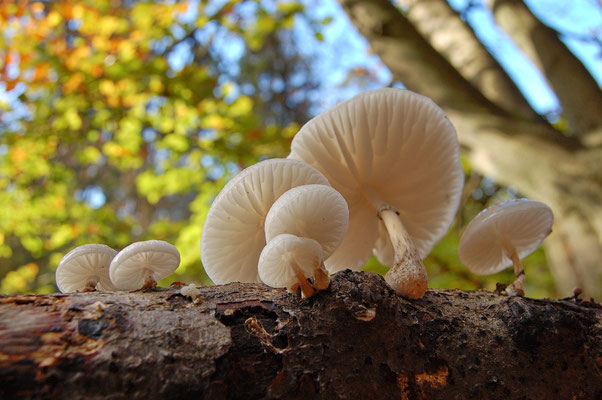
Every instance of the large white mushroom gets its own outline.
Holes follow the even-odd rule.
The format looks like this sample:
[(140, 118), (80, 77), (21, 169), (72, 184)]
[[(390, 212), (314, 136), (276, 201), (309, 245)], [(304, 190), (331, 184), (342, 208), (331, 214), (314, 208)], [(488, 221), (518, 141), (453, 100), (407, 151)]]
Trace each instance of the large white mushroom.
[(309, 121), (294, 137), (289, 158), (302, 160), (322, 171), (333, 187), (343, 195), (349, 206), (350, 218), (349, 228), (343, 242), (325, 264), (331, 273), (345, 268), (360, 269), (373, 251), (383, 264), (393, 266), (384, 278), (398, 293), (409, 298), (420, 298), (427, 289), (428, 277), (422, 260), (449, 228), (458, 207), (464, 180), (455, 130), (440, 107), (427, 98), (407, 90), (389, 88), (366, 92), (340, 104)]
[(118, 289), (112, 283), (109, 276), (109, 266), (117, 251), (105, 245), (99, 244), (87, 244), (78, 247), (72, 250), (61, 259), (55, 273), (55, 277), (57, 286), (62, 293), (90, 290), (114, 291)]
[(469, 223), (462, 235), (459, 246), (459, 258), (466, 267), (473, 272), (480, 275), (494, 274), (514, 265), (515, 281), (505, 289), (508, 295), (524, 295), (524, 288), (525, 274), (521, 259), (532, 253), (551, 232), (553, 223), (553, 214), (551, 210), (546, 204), (526, 199), (516, 199), (493, 206), (482, 211)]
[(266, 216), (275, 201), (287, 190), (301, 185), (312, 184), (328, 185), (327, 179), (316, 169), (301, 161), (286, 159), (270, 159), (258, 163), (245, 169), (228, 182), (213, 202), (207, 216), (201, 238), (201, 260), (208, 275), (215, 284), (223, 284), (236, 281), (261, 283), (258, 273), (258, 263), (261, 252), (266, 244), (264, 225)]
[[(347, 205), (342, 195), (329, 186), (316, 184), (299, 186), (289, 190), (279, 197), (268, 212), (265, 223), (265, 235), (267, 244), (261, 254), (258, 266), (259, 276), (264, 283), (274, 287), (286, 287), (293, 293), (300, 287), (303, 297), (310, 297), (315, 290), (325, 290), (330, 283), (323, 261), (330, 256), (341, 242), (348, 227), (349, 214)], [(308, 283), (307, 278), (313, 279), (313, 284)]]

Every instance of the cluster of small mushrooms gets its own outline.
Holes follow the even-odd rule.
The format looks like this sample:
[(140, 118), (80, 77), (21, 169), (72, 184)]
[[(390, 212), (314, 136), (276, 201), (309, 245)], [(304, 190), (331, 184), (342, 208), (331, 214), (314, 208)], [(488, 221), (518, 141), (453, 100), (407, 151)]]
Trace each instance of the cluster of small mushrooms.
[[(407, 298), (420, 298), (428, 287), (428, 278), (423, 260), (448, 230), (459, 206), (464, 180), (456, 132), (441, 108), (428, 98), (407, 90), (386, 88), (362, 93), (315, 117), (302, 127), (292, 141), (290, 155), (285, 159), (269, 159), (250, 166), (231, 179), (215, 199), (208, 213), (201, 237), (201, 259), (208, 276), (217, 284), (236, 282), (262, 282), (273, 287), (283, 287), (306, 298), (329, 287), (329, 274), (348, 268), (359, 270), (373, 253), (382, 264), (391, 266), (384, 279), (396, 292)], [(536, 249), (551, 230), (553, 218), (551, 211), (545, 204), (520, 198), (482, 211), (467, 227), (461, 239), (459, 251), (460, 260), (472, 271), (481, 274), (494, 273), (514, 264), (516, 279), (506, 290), (509, 295), (522, 295), (525, 276), (520, 260)], [(147, 286), (177, 268), (179, 257), (174, 247), (166, 243), (160, 252), (164, 257), (134, 257), (127, 247), (119, 254), (108, 248), (101, 254), (99, 246), (85, 251), (79, 248), (66, 255), (57, 269), (57, 283), (62, 291), (81, 290), (82, 285), (110, 291), (114, 287), (129, 290)], [(92, 265), (102, 264), (103, 273), (79, 278), (59, 273), (62, 265), (81, 255), (93, 253), (98, 255), (86, 259), (86, 269), (93, 270)]]
[(65, 255), (61, 260), (56, 270), (56, 284), (61, 292), (78, 292), (90, 290), (115, 291), (122, 290), (135, 290), (155, 286), (157, 281), (161, 280), (175, 271), (180, 264), (180, 255), (177, 249), (169, 243), (158, 240), (150, 240), (131, 244), (119, 252), (105, 245), (99, 244), (87, 244), (76, 248)]

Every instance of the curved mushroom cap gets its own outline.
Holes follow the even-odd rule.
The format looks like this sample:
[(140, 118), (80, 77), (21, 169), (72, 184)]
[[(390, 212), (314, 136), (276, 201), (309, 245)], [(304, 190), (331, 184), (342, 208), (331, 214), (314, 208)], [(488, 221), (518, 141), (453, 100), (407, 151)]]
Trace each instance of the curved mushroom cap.
[(342, 241), (348, 226), (349, 214), (347, 204), (343, 196), (331, 187), (317, 184), (299, 186), (289, 190), (277, 199), (268, 212), (265, 223), (265, 236), (268, 244), (275, 236), (286, 233), (315, 240), (322, 246), (323, 257), (328, 258)]
[(502, 203), (484, 210), (477, 215), (467, 226), (461, 238), (459, 246), (459, 257), (462, 263), (474, 273), (483, 275), (497, 273), (512, 265), (511, 253), (513, 247), (521, 259), (532, 253), (551, 232), (553, 221), (553, 214), (551, 210), (546, 204), (526, 199), (518, 199)]
[(376, 217), (380, 207), (386, 203), (398, 210), (402, 222), (423, 259), (433, 246), (448, 230), (459, 203), (464, 177), (455, 130), (440, 107), (428, 98), (407, 90), (387, 88), (363, 93), (338, 105), (309, 121), (292, 140), (290, 158), (302, 160), (320, 170), (334, 188), (342, 194), (349, 205), (350, 221), (347, 233), (342, 243), (326, 262), (329, 271), (334, 272), (344, 268), (360, 268), (369, 257), (372, 249), (383, 264), (393, 265), (392, 247), (384, 226), (379, 229), (378, 225), (383, 223)]
[(172, 273), (178, 268), (180, 261), (180, 255), (176, 247), (164, 241), (156, 240), (145, 241), (133, 243), (126, 247), (117, 254), (111, 263), (109, 271), (111, 279), (114, 285), (123, 290), (136, 290), (143, 287), (148, 273), (156, 282), (164, 278)]
[(291, 265), (296, 264), (306, 277), (312, 277), (317, 266), (319, 267), (322, 262), (322, 247), (317, 241), (288, 234), (280, 234), (267, 243), (260, 255), (258, 266), (259, 276), (264, 283), (273, 287), (288, 287), (298, 282), (294, 269)]
[(201, 238), (201, 260), (208, 275), (215, 284), (222, 284), (235, 281), (260, 283), (257, 268), (260, 253), (266, 244), (264, 228), (265, 217), (273, 204), (283, 193), (294, 187), (307, 184), (317, 184), (328, 185), (326, 178), (317, 170), (301, 161), (285, 159), (270, 159), (258, 163), (245, 169), (228, 182), (213, 202), (206, 219)]
[(69, 252), (62, 258), (56, 270), (55, 277), (57, 286), (62, 293), (80, 291), (86, 289), (91, 281), (99, 290), (106, 291), (114, 291), (118, 289), (112, 284), (109, 275), (109, 266), (117, 251), (105, 245), (97, 244), (87, 244), (76, 248)]

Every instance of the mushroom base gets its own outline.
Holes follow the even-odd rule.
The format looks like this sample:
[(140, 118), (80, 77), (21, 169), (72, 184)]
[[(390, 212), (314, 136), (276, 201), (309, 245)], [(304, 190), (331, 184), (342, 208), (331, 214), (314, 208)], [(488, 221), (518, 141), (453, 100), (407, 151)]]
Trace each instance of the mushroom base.
[(144, 281), (143, 285), (141, 289), (145, 289), (158, 286), (157, 285), (157, 283), (153, 277), (152, 274), (147, 274)]
[(512, 249), (511, 256), (514, 264), (515, 280), (501, 293), (511, 296), (524, 296), (524, 283), (526, 278), (523, 265), (516, 251)]
[(316, 267), (314, 270), (313, 282), (311, 282), (297, 266), (293, 264), (294, 271), (298, 280), (299, 281), (286, 289), (291, 293), (298, 294), (300, 287), (301, 289), (301, 296), (304, 298), (308, 298), (312, 296), (318, 291), (325, 290), (329, 287), (330, 281), (328, 274), (324, 268), (323, 262), (320, 267)]
[(399, 294), (404, 297), (414, 299), (422, 297), (426, 291), (428, 286), (428, 276), (423, 262), (419, 255), (415, 246), (404, 227), (399, 217), (399, 213), (390, 206), (386, 205), (380, 208), (378, 215), (382, 220), (386, 228), (394, 250), (395, 255), (394, 264), (385, 276), (386, 282)]

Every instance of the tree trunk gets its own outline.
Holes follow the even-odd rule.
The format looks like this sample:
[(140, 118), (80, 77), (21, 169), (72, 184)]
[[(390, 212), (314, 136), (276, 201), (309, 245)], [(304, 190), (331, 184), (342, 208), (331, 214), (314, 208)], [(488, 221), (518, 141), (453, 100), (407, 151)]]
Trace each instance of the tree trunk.
[[(591, 84), (587, 93), (596, 93), (582, 98), (594, 107), (583, 107), (580, 102), (564, 109), (568, 112), (576, 108), (582, 121), (595, 121), (574, 128), (571, 136), (567, 137), (540, 118), (531, 118), (524, 110), (524, 101), (514, 100), (516, 93), (504, 97), (504, 102), (493, 95), (498, 85), (507, 86), (510, 77), (501, 78), (502, 70), (493, 67), (479, 41), (466, 39), (473, 32), (465, 26), (457, 35), (450, 34), (450, 29), (459, 23), (457, 15), (441, 5), (439, 0), (430, 1), (402, 0), (409, 7), (405, 15), (388, 0), (338, 0), (350, 19), (392, 73), (395, 80), (402, 82), (406, 87), (430, 97), (444, 108), (455, 127), (463, 150), (476, 170), (502, 184), (516, 188), (523, 195), (549, 204), (555, 213), (554, 235), (546, 246), (548, 261), (560, 293), (568, 295), (574, 287), (581, 287), (587, 295), (602, 298), (602, 179), (602, 140), (596, 140), (599, 130), (597, 122), (602, 114), (595, 107), (599, 104), (600, 92), (594, 80), (584, 78), (580, 71), (580, 85)], [(555, 73), (546, 77), (556, 82), (574, 77)], [(540, 56), (540, 63), (554, 64), (554, 56)], [(523, 110), (520, 115), (510, 112), (508, 101), (516, 103), (516, 110)], [(546, 29), (546, 47), (554, 46), (554, 40)], [(564, 92), (572, 87), (563, 83), (563, 99), (570, 102), (572, 98)], [(549, 65), (542, 73), (557, 71), (559, 66)], [(459, 50), (464, 54), (473, 56), (465, 59), (453, 53)], [(568, 58), (562, 65), (569, 64), (576, 70), (578, 66)], [(579, 86), (573, 95), (585, 96)], [(426, 24), (432, 18), (437, 18), (437, 24)], [(487, 82), (478, 80), (479, 76), (487, 76)], [(547, 49), (541, 53), (552, 54), (554, 49)], [(576, 134), (575, 129), (591, 129)], [(468, 59), (477, 61), (466, 64)], [(521, 3), (513, 0), (507, 3)]]
[(602, 397), (602, 306), (576, 299), (568, 301), (537, 300), (519, 297), (506, 297), (487, 292), (464, 292), (456, 290), (429, 290), (421, 300), (406, 300), (396, 295), (377, 274), (344, 271), (334, 275), (329, 289), (306, 299), (261, 285), (236, 283), (222, 286), (200, 288), (200, 296), (195, 300), (180, 295), (178, 286), (126, 293), (95, 292), (78, 294), (0, 296), (0, 395), (1, 399), (24, 398), (185, 398), (234, 399), (277, 398), (372, 399), (556, 398), (593, 399)]

